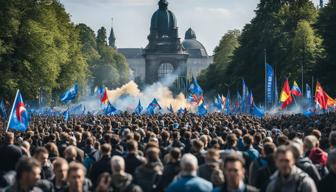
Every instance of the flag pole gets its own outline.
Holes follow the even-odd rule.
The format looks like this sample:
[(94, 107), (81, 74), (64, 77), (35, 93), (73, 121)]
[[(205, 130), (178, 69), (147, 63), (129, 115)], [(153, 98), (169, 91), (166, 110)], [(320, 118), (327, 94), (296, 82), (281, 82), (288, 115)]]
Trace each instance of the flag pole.
[(265, 98), (264, 101), (264, 106), (267, 111), (267, 105), (266, 107), (267, 103), (266, 99), (267, 97), (267, 70), (266, 72), (267, 68), (266, 70), (267, 60), (267, 51), (265, 47), (264, 52), (264, 63), (265, 77), (264, 76), (265, 84), (265, 96), (264, 94)]
[(17, 89), (16, 95), (14, 100), (10, 115), (7, 123), (7, 127), (5, 132), (7, 132), (9, 128), (9, 126), (11, 119), (13, 111), (14, 111), (15, 103), (16, 102), (19, 91), (19, 89)]

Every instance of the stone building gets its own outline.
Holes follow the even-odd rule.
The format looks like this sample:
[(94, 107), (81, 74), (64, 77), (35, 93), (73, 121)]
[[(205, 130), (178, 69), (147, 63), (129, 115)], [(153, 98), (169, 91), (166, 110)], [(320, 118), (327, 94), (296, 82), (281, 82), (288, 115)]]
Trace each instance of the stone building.
[(168, 10), (168, 2), (165, 0), (159, 0), (159, 8), (153, 15), (151, 19), (150, 33), (148, 37), (149, 44), (144, 48), (119, 48), (118, 52), (122, 53), (126, 58), (133, 73), (132, 75), (135, 80), (144, 82), (146, 84), (151, 84), (156, 82), (174, 72), (178, 74), (178, 77), (173, 87), (177, 90), (186, 90), (188, 80), (193, 76), (197, 76), (200, 72), (202, 70), (206, 68), (211, 64), (213, 59), (207, 52), (203, 45), (198, 41), (197, 41), (195, 32), (190, 28), (186, 31), (184, 40), (182, 42), (178, 35), (178, 30), (176, 18), (172, 11)]

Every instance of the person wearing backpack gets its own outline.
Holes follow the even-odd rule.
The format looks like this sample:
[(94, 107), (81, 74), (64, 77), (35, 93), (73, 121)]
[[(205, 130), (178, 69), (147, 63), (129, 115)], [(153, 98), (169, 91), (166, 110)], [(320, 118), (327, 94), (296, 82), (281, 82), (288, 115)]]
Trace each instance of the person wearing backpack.
[(303, 172), (300, 168), (296, 167), (294, 155), (291, 146), (282, 146), (278, 147), (276, 151), (274, 156), (276, 165), (278, 170), (271, 176), (271, 181), (267, 187), (266, 192), (317, 192), (316, 186), (313, 180), (309, 177), (307, 173)]

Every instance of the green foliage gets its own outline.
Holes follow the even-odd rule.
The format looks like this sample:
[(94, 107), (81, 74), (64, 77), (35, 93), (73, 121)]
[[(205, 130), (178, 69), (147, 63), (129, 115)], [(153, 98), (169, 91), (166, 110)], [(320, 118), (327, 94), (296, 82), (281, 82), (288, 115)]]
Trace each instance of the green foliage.
[(215, 90), (221, 92), (223, 92), (225, 88), (225, 85), (223, 80), (225, 79), (223, 75), (224, 74), (225, 74), (228, 66), (231, 61), (234, 51), (239, 45), (238, 39), (240, 35), (240, 31), (238, 30), (232, 30), (223, 36), (221, 40), (219, 45), (215, 48), (214, 53), (215, 51), (214, 58), (214, 63), (210, 65), (207, 69), (202, 71), (199, 80), (202, 87), (207, 90)]
[(319, 33), (323, 39), (323, 45), (325, 49), (326, 53), (326, 57), (324, 58), (322, 63), (318, 66), (316, 70), (319, 78), (318, 78), (331, 95), (336, 95), (335, 85), (336, 83), (336, 42), (336, 1), (333, 0), (325, 7), (321, 10), (320, 15), (318, 19), (317, 26)]
[(89, 64), (91, 75), (93, 79), (93, 86), (100, 85), (104, 85), (110, 88), (114, 88), (119, 86), (125, 83), (129, 80), (129, 68), (126, 60), (124, 56), (120, 54), (112, 47), (107, 45), (106, 36), (106, 29), (103, 27), (99, 29), (97, 37), (96, 38), (93, 31), (87, 26), (83, 24), (79, 24), (77, 27), (80, 32), (80, 38), (83, 45), (82, 51), (86, 57)]
[[(289, 77), (301, 83), (301, 64), (304, 64), (304, 76), (310, 80), (312, 75), (316, 73), (316, 68), (321, 62), (325, 55), (321, 38), (316, 32), (314, 26), (318, 17), (318, 11), (310, 0), (298, 0), (294, 1), (288, 0), (279, 0), (273, 1), (265, 0), (261, 0), (256, 11), (256, 17), (252, 19), (251, 23), (245, 26), (239, 39), (240, 46), (235, 51), (231, 61), (227, 63), (221, 77), (212, 78), (218, 70), (211, 66), (208, 71), (214, 71), (208, 74), (204, 84), (213, 84), (216, 91), (223, 92), (223, 84), (233, 84), (233, 88), (240, 89), (241, 83), (241, 79), (244, 78), (249, 86), (254, 92), (255, 99), (261, 102), (264, 98), (264, 50), (267, 49), (267, 62), (273, 66), (276, 70), (279, 82), (283, 82), (285, 78)], [(219, 58), (225, 58), (225, 53), (219, 53)], [(215, 58), (215, 63), (219, 61)]]
[(0, 1), (0, 8), (0, 94), (8, 98), (13, 97), (15, 93), (16, 89), (20, 89), (28, 100), (38, 98), (41, 92), (46, 95), (48, 99), (53, 98), (58, 100), (59, 95), (68, 87), (77, 81), (82, 87), (86, 84), (87, 74), (87, 63), (81, 51), (81, 44), (79, 40), (79, 35), (64, 8), (58, 1), (31, 1), (18, 0), (14, 1)]

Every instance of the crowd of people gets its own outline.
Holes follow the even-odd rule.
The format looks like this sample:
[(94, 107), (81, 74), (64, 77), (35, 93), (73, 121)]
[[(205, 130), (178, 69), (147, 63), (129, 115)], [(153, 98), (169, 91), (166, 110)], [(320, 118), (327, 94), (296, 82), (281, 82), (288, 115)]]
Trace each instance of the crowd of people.
[[(11, 192), (35, 192), (39, 191), (52, 192), (87, 192), (91, 191), (104, 192), (220, 192), (258, 192), (328, 192), (336, 191), (336, 114), (332, 113), (309, 117), (301, 115), (267, 116), (261, 119), (250, 116), (240, 115), (227, 116), (219, 113), (213, 113), (202, 117), (191, 114), (178, 115), (168, 114), (149, 116), (124, 113), (116, 116), (99, 116), (87, 115), (72, 117), (66, 122), (62, 117), (44, 116), (32, 116), (28, 132), (1, 131), (0, 136), (0, 191)], [(5, 131), (6, 123), (0, 121), (0, 128)]]

